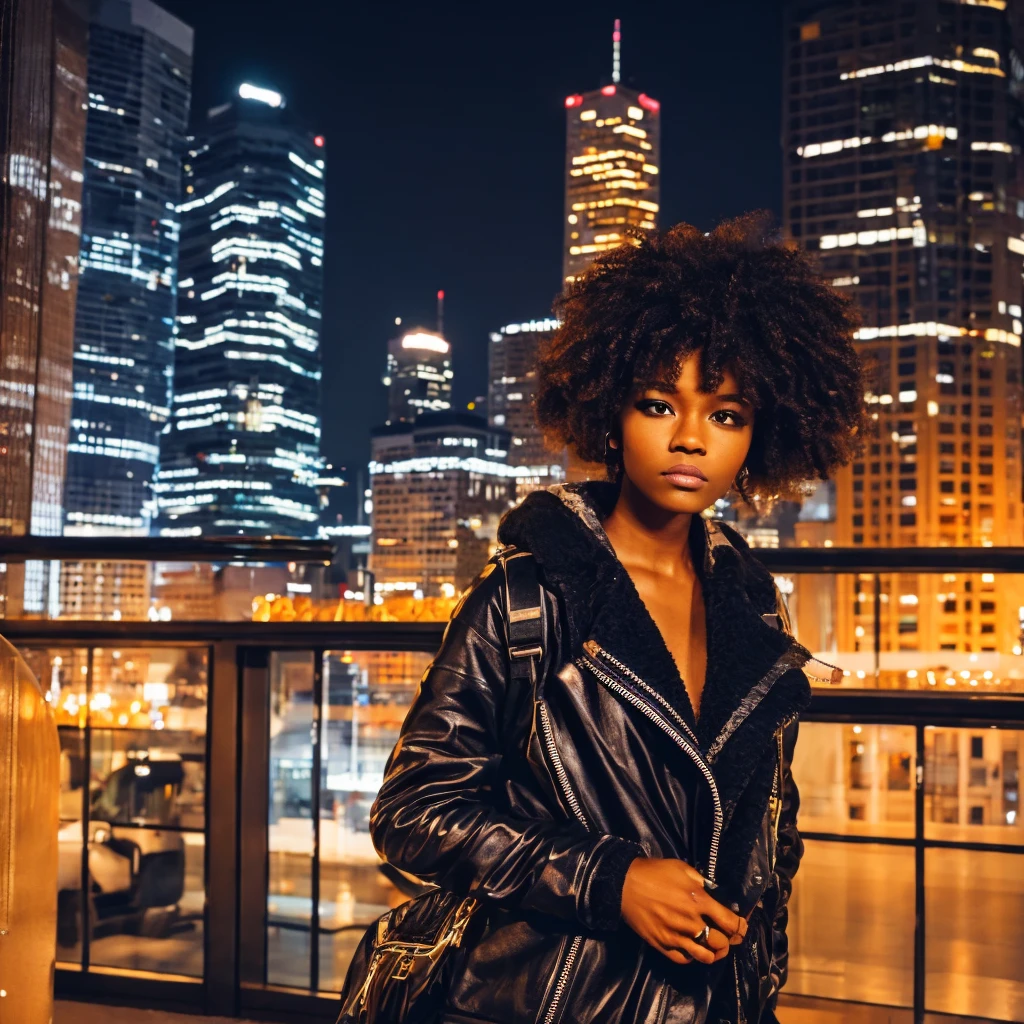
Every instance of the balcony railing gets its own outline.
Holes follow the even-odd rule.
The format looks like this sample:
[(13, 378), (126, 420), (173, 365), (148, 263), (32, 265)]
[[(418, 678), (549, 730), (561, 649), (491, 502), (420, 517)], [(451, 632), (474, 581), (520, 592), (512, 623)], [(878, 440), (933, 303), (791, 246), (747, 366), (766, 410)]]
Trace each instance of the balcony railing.
[[(348, 959), (365, 925), (400, 897), (379, 871), (367, 830), (367, 812), (415, 687), (441, 640), (444, 622), (112, 622), (7, 620), (1, 631), (21, 648), (55, 701), (62, 739), (62, 914), (57, 985), (61, 993), (178, 1004), (211, 1013), (332, 1020)], [(922, 562), (919, 551), (761, 550), (762, 559), (800, 599), (844, 586), (868, 600), (847, 602), (851, 629), (864, 620), (863, 650), (819, 649), (838, 665), (856, 654), (880, 666), (835, 688), (818, 687), (803, 721), (794, 771), (802, 794), (800, 824), (807, 846), (791, 909), (790, 1001), (812, 996), (905, 1008), (919, 1022), (927, 1011), (1009, 1021), (1024, 1019), (1024, 923), (1010, 910), (1024, 899), (1024, 823), (1019, 812), (1021, 763), (1024, 759), (1024, 700), (1012, 652), (997, 637), (994, 651), (886, 651), (897, 631), (884, 606), (913, 587), (909, 574), (953, 576), (948, 591), (981, 574), (1024, 576), (1024, 552), (941, 548)], [(974, 652), (998, 668), (932, 684), (924, 676), (939, 658), (967, 665)], [(841, 599), (831, 598), (839, 638)]]

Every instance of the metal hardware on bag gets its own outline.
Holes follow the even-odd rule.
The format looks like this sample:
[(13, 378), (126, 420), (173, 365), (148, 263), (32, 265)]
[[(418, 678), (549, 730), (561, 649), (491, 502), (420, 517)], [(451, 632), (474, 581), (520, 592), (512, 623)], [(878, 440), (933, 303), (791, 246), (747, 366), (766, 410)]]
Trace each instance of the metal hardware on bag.
[(393, 980), (401, 981), (406, 979), (411, 972), (414, 962), (414, 957), (411, 955), (399, 961), (398, 967), (392, 976)]
[(527, 648), (509, 648), (512, 657), (530, 657), (543, 654), (543, 649), (540, 645)]
[[(401, 958), (395, 972), (390, 976), (394, 980), (405, 980), (412, 971), (417, 957), (425, 957), (435, 962), (450, 945), (456, 947), (460, 945), (468, 923), (480, 903), (473, 897), (466, 897), (455, 910), (450, 923), (434, 943), (420, 943), (397, 940), (379, 942), (359, 994), (358, 1003), (360, 1007), (364, 1005), (370, 986), (386, 952), (398, 952)], [(382, 924), (378, 921), (378, 937)]]

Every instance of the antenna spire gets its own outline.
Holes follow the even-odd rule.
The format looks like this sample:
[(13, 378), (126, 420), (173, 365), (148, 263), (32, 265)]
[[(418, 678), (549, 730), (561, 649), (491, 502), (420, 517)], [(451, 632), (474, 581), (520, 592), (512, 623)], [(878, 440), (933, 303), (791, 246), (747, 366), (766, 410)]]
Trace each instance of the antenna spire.
[(444, 302), (445, 294), (443, 290), (437, 291), (437, 333), (443, 336), (444, 330)]
[(612, 81), (616, 84), (620, 82), (620, 71), (621, 63), (620, 59), (621, 51), (621, 34), (620, 19), (615, 19), (614, 23), (613, 38), (613, 48)]

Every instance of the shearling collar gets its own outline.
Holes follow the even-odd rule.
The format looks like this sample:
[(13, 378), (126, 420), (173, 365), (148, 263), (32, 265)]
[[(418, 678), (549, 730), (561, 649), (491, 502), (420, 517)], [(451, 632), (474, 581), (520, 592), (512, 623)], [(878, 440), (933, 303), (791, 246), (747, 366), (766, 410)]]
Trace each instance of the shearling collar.
[(694, 711), (672, 654), (600, 524), (617, 500), (618, 484), (604, 480), (556, 485), (532, 493), (501, 518), (498, 540), (534, 554), (546, 586), (561, 598), (573, 658), (581, 654), (583, 642), (591, 638), (656, 689), (675, 707), (695, 732), (704, 756), (713, 766), (728, 819), (771, 747), (775, 729), (805, 708), (810, 698), (810, 686), (800, 667), (811, 655), (790, 636), (771, 626), (761, 615), (775, 611), (776, 595), (772, 576), (753, 556), (744, 540), (726, 524), (694, 516), (690, 538), (704, 593), (707, 629), (707, 671), (698, 717)]

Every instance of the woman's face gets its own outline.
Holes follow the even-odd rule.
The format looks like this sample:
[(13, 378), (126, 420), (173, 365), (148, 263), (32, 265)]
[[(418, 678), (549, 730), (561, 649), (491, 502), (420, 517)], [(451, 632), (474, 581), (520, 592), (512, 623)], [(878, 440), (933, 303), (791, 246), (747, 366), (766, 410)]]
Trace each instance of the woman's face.
[(622, 451), (624, 475), (653, 504), (670, 512), (700, 513), (729, 491), (749, 451), (753, 434), (754, 408), (741, 394), (734, 374), (727, 370), (716, 394), (699, 392), (700, 352), (687, 356), (676, 380), (659, 380), (646, 387), (635, 387), (621, 411), (619, 438), (614, 442)]

